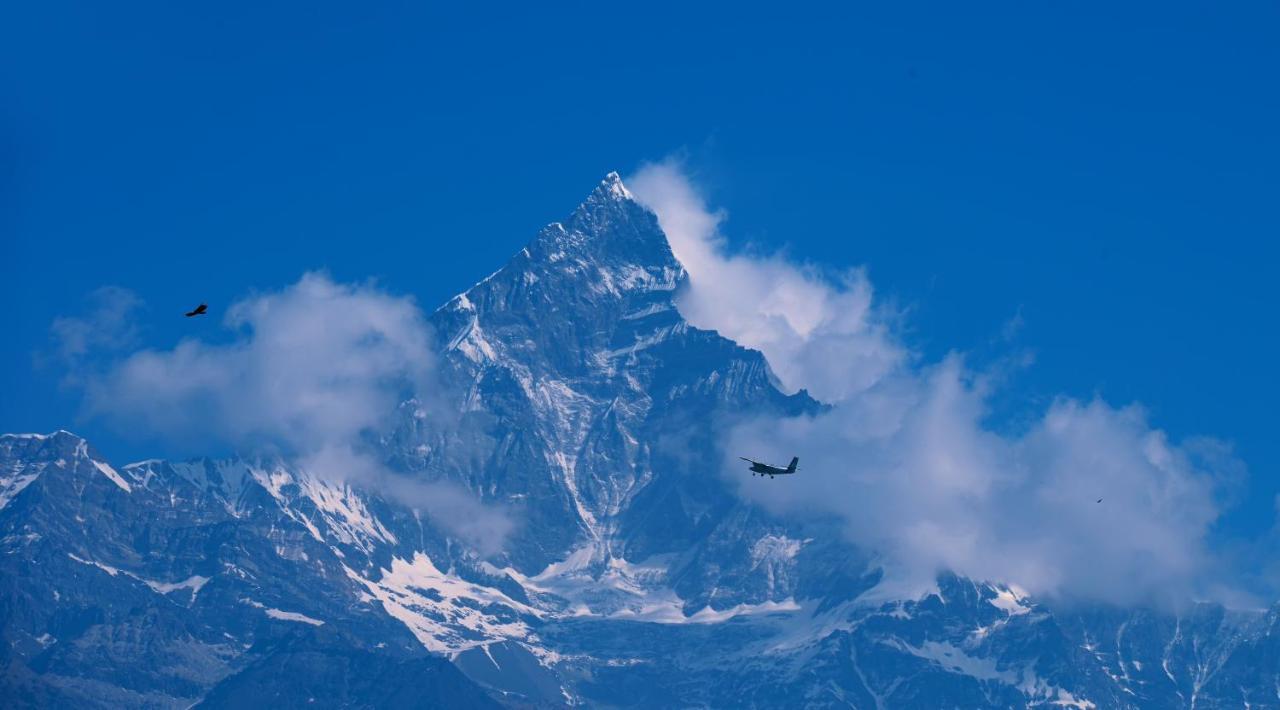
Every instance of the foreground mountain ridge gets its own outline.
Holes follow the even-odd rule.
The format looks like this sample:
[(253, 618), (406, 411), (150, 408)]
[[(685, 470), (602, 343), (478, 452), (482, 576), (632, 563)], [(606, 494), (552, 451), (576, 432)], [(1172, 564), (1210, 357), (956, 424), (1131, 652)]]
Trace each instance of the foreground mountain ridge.
[(319, 479), (280, 458), (142, 462), (118, 467), (71, 433), (0, 436), (0, 541), (1, 695), (12, 705), (143, 707), (236, 706), (270, 691), (273, 704), (354, 706), (481, 705), (922, 707), (1280, 707), (1280, 609), (1238, 613), (1205, 603), (1176, 614), (1153, 609), (1053, 608), (1009, 586), (942, 575), (935, 593), (911, 601), (871, 602), (879, 577), (871, 556), (844, 543), (835, 521), (778, 519), (740, 500), (723, 478), (717, 432), (748, 412), (799, 416), (822, 407), (806, 395), (780, 393), (762, 355), (683, 321), (673, 300), (686, 276), (653, 215), (635, 201), (616, 174), (610, 174), (564, 222), (548, 225), (501, 269), (440, 307), (430, 318), (441, 354), (438, 398), (404, 403), (375, 448), (404, 480), (456, 486), (516, 523), (499, 550), (483, 555), (448, 525), (384, 492)]

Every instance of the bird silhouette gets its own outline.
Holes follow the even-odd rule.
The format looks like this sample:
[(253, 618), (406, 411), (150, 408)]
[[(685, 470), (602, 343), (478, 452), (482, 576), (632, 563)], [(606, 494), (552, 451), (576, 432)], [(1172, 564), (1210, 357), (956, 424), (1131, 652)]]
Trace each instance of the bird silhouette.
[(202, 315), (207, 312), (207, 304), (201, 303), (193, 310), (184, 314), (187, 317), (192, 317)]
[(1095, 502), (1100, 503), (1101, 503), (1103, 499), (1101, 498), (1100, 498)]

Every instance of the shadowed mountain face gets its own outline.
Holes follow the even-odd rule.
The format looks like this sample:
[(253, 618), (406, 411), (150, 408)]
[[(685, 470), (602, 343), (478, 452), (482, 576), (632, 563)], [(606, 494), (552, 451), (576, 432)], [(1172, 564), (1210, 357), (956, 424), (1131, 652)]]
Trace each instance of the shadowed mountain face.
[(353, 707), (379, 708), (384, 707), (432, 709), (446, 707), (485, 709), (502, 707), (446, 659), (433, 656), (396, 658), (361, 648), (347, 639), (331, 635), (326, 638), (321, 626), (288, 637), (268, 648), (262, 648), (254, 661), (213, 688), (197, 706), (202, 709), (264, 707), (280, 708)]
[(288, 461), (271, 458), (116, 464), (70, 433), (0, 436), (0, 695), (8, 706), (165, 707), (209, 706), (478, 707), (485, 705), (925, 707), (1243, 707), (1280, 707), (1280, 608), (1244, 614), (1202, 604), (1176, 614), (1147, 609), (1052, 608), (1007, 586), (943, 575), (936, 594), (906, 602), (870, 602), (880, 577), (866, 555), (845, 543), (833, 521), (778, 519), (740, 501), (724, 478), (720, 432), (751, 412), (802, 415), (822, 406), (807, 396), (780, 393), (761, 354), (683, 322), (672, 301), (685, 275), (655, 220), (611, 174), (565, 222), (550, 225), (501, 269), (436, 310), (431, 319), (441, 352), (437, 391), (406, 403), (376, 444), (386, 464), (408, 481), (453, 482), (516, 523), (500, 552), (484, 555), (449, 534), (450, 527), (397, 496), (318, 479)]

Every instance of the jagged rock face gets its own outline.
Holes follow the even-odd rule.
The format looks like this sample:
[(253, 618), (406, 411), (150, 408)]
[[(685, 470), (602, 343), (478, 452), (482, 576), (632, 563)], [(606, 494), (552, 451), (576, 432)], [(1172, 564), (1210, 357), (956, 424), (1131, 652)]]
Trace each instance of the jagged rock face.
[(424, 652), (406, 628), (363, 601), (339, 558), (343, 526), (330, 526), (325, 543), (309, 532), (306, 515), (324, 525), (310, 498), (302, 506), (288, 496), (300, 492), (284, 470), (245, 462), (146, 463), (115, 469), (80, 438), (60, 432), (47, 436), (0, 437), (0, 486), (19, 490), (0, 510), (0, 612), (5, 674), (0, 693), (37, 704), (166, 707), (194, 703), (221, 680), (261, 654), (255, 650), (310, 627), (327, 624), (356, 650), (382, 643), (388, 655), (418, 657)]
[(611, 174), (564, 223), (551, 223), (507, 265), (436, 311), (432, 320), (446, 354), (446, 381), (468, 426), (418, 431), (397, 440), (408, 461), (421, 450), (420, 467), (459, 480), (487, 499), (518, 505), (527, 534), (512, 548), (512, 562), (523, 572), (536, 573), (577, 546), (592, 545), (595, 562), (605, 564), (611, 555), (642, 559), (655, 554), (683, 552), (711, 531), (708, 525), (734, 504), (717, 477), (719, 452), (711, 438), (732, 417), (751, 410), (796, 413), (815, 406), (806, 396), (787, 397), (778, 392), (762, 356), (715, 334), (690, 327), (677, 312), (673, 297), (685, 276), (653, 214), (632, 200), (616, 174)]
[(1280, 707), (1280, 606), (1264, 614), (1200, 605), (1180, 613), (1080, 606), (1057, 610), (1010, 587), (942, 575), (936, 593), (912, 601), (874, 602), (879, 576), (866, 555), (846, 544), (833, 521), (777, 519), (739, 501), (721, 475), (720, 432), (745, 412), (806, 413), (821, 406), (806, 396), (779, 393), (761, 355), (683, 321), (673, 301), (685, 275), (654, 219), (611, 174), (563, 224), (551, 224), (503, 268), (435, 311), (431, 321), (442, 352), (436, 391), (406, 403), (378, 443), (389, 466), (414, 479), (457, 483), (485, 502), (511, 511), (518, 525), (501, 553), (482, 555), (430, 515), (384, 493), (318, 479), (287, 461), (267, 458), (113, 465), (68, 432), (0, 437), (0, 694), (7, 706), (161, 707), (271, 705), (343, 706), (482, 706), (486, 701), (516, 705), (836, 707)]

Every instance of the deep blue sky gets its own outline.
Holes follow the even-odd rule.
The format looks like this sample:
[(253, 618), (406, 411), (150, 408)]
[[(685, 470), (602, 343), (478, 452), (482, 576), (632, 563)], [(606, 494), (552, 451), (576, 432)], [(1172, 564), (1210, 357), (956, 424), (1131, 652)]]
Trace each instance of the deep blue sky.
[[(865, 264), (881, 293), (910, 309), (908, 340), (930, 358), (955, 348), (989, 358), (1007, 347), (1032, 349), (1038, 359), (1001, 398), (1002, 413), (1038, 412), (1055, 393), (1144, 404), (1173, 437), (1209, 433), (1232, 441), (1252, 472), (1249, 493), (1229, 527), (1255, 532), (1270, 524), (1280, 462), (1274, 274), (1280, 230), (1280, 5), (1273, 3), (981, 3), (896, 3), (840, 10), (795, 2), (760, 10), (589, 2), (555, 10), (484, 5), (465, 12), (415, 3), (67, 3), (9, 3), (0, 14), (0, 304), (0, 431), (78, 430), (115, 459), (151, 454), (78, 417), (76, 396), (58, 387), (59, 371), (32, 367), (54, 317), (83, 311), (85, 294), (106, 283), (127, 286), (146, 299), (146, 344), (169, 347), (181, 334), (215, 334), (219, 307), (256, 289), (277, 288), (318, 267), (345, 281), (372, 277), (431, 308), (499, 266), (544, 223), (564, 216), (604, 174), (682, 151), (700, 183), (731, 216), (725, 230), (736, 240), (834, 267)], [(1024, 324), (1012, 346), (993, 346), (1004, 323), (1019, 313)], [(215, 317), (192, 323), (179, 313), (202, 299), (212, 303)]]

